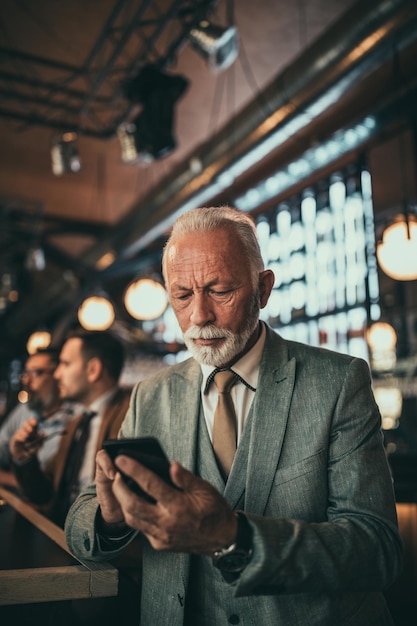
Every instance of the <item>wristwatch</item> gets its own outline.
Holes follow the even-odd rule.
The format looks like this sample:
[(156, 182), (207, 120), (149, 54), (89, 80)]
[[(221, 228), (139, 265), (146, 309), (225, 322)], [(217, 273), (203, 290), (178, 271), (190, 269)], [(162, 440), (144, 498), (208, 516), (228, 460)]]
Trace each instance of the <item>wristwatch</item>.
[(252, 542), (252, 529), (245, 515), (241, 512), (237, 512), (238, 526), (236, 541), (228, 546), (216, 551), (213, 556), (213, 565), (220, 570), (222, 574), (232, 574), (236, 576), (242, 572), (251, 560), (253, 551)]

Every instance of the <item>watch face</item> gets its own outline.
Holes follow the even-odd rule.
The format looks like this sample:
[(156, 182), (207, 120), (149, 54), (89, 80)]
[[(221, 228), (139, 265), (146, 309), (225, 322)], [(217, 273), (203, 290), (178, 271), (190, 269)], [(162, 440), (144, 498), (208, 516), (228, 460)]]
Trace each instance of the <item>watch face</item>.
[(232, 552), (224, 554), (219, 556), (214, 559), (214, 565), (219, 569), (223, 571), (230, 572), (239, 572), (243, 570), (246, 566), (250, 560), (251, 553), (245, 550), (237, 549)]
[(213, 565), (224, 573), (237, 574), (242, 572), (251, 559), (253, 551), (252, 544), (252, 531), (246, 517), (241, 512), (237, 512), (238, 522), (238, 528), (236, 542), (215, 552), (213, 558)]

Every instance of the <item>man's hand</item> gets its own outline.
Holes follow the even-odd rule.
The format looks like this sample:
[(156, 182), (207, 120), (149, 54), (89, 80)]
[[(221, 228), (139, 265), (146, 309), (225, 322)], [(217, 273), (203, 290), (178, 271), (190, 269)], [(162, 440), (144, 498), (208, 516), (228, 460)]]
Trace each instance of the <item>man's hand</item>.
[(97, 496), (100, 506), (101, 512), (101, 516), (105, 524), (114, 525), (118, 525), (124, 522), (124, 518), (123, 513), (118, 501), (113, 492), (112, 486), (117, 472), (117, 470), (107, 452), (103, 450), (98, 450), (96, 457), (96, 470), (95, 477)]
[[(119, 504), (122, 515), (128, 526), (139, 531), (145, 535), (155, 550), (193, 553), (211, 555), (220, 548), (229, 545), (235, 541), (237, 532), (237, 518), (223, 497), (211, 484), (188, 471), (177, 462), (171, 463), (170, 474), (173, 482), (180, 490), (172, 487), (154, 473), (138, 462), (121, 454), (116, 460), (116, 467), (135, 480), (143, 490), (154, 497), (157, 504), (150, 504), (132, 492), (127, 486), (117, 471), (111, 489)], [(103, 518), (108, 521), (107, 517), (102, 511)]]
[(38, 432), (38, 423), (36, 418), (29, 418), (18, 431), (17, 430), (11, 438), (9, 444), (10, 453), (14, 461), (19, 462), (23, 462), (35, 456), (43, 444), (45, 437), (45, 435)]

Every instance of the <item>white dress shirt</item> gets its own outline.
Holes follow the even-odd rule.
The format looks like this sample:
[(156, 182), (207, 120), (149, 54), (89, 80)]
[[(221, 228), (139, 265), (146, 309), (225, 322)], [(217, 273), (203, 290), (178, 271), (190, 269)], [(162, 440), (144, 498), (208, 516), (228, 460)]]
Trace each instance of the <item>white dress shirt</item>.
[(93, 402), (86, 410), (95, 412), (96, 414), (90, 421), (90, 429), (83, 462), (80, 469), (79, 478), (79, 489), (80, 491), (93, 482), (95, 474), (95, 461), (98, 437), (103, 417), (107, 407), (117, 390), (117, 386), (102, 395)]

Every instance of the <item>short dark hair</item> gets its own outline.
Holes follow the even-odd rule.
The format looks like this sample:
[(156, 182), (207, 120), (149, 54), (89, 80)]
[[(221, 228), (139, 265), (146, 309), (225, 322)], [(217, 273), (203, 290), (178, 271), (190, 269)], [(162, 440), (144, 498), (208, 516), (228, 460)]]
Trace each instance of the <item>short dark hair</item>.
[(60, 349), (59, 348), (51, 347), (47, 347), (45, 348), (38, 348), (33, 355), (28, 355), (30, 356), (41, 355), (45, 355), (49, 356), (50, 361), (56, 366), (58, 366), (59, 362)]
[(125, 357), (123, 344), (114, 334), (104, 331), (98, 331), (76, 330), (71, 333), (68, 338), (77, 338), (81, 339), (82, 343), (81, 351), (86, 361), (92, 358), (98, 358), (102, 363), (104, 367), (115, 381), (118, 381), (124, 364)]

